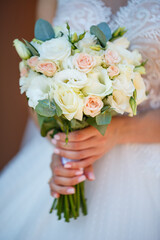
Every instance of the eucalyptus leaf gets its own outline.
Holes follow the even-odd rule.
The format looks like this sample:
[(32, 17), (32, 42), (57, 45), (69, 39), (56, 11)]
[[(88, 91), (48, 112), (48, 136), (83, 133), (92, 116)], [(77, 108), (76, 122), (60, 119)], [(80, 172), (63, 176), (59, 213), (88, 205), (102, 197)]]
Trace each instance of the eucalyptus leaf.
[(56, 113), (58, 117), (62, 115), (62, 110), (61, 109), (53, 99), (53, 103), (50, 104), (53, 104), (56, 108)]
[(51, 24), (47, 21), (43, 19), (38, 19), (35, 25), (34, 34), (35, 34), (35, 38), (42, 41), (51, 40), (49, 39), (55, 38), (55, 33)]
[(107, 23), (103, 22), (101, 22), (101, 23), (97, 25), (99, 29), (103, 32), (106, 37), (107, 41), (109, 41), (111, 39), (112, 35), (111, 30), (108, 25)]
[(104, 136), (107, 128), (107, 124), (105, 125), (97, 125), (96, 120), (95, 122), (95, 118), (87, 118), (87, 120), (86, 120), (88, 124), (96, 128), (101, 134), (102, 135)]
[(111, 121), (111, 117), (112, 119), (111, 113), (110, 113), (106, 111), (96, 116), (96, 121), (97, 125), (102, 125), (109, 124)]
[(27, 47), (33, 56), (40, 56), (36, 48), (29, 42), (27, 40), (23, 39)]
[(90, 32), (91, 34), (96, 36), (97, 37), (99, 41), (102, 46), (102, 47), (106, 47), (106, 45), (107, 39), (105, 35), (102, 31), (98, 26), (93, 25), (92, 27), (91, 25)]
[(38, 114), (37, 114), (39, 125), (40, 123), (41, 135), (41, 136), (45, 137), (49, 131), (59, 132), (60, 130), (58, 125), (56, 121), (52, 116), (52, 118), (44, 117)]
[(39, 115), (46, 117), (53, 117), (56, 113), (56, 107), (55, 105), (50, 103), (48, 99), (43, 99), (45, 100), (41, 100), (37, 101), (39, 102), (36, 107), (35, 110)]
[(101, 110), (102, 113), (111, 108), (110, 107), (109, 105), (105, 105)]

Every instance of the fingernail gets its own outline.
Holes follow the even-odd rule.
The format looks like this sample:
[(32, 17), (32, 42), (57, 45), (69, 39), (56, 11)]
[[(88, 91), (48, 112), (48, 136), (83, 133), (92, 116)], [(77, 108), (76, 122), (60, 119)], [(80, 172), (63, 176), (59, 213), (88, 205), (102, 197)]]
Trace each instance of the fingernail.
[(55, 137), (54, 138), (57, 140), (61, 139), (59, 138), (61, 137), (57, 134), (53, 136)]
[(95, 175), (91, 172), (90, 172), (86, 175), (88, 175), (89, 180), (95, 180)]
[(64, 168), (71, 168), (71, 164), (67, 163), (64, 165)]
[(59, 149), (55, 148), (54, 151), (54, 153), (59, 154), (60, 153)]
[(54, 144), (56, 144), (58, 142), (54, 139), (53, 139), (50, 141)]
[(68, 188), (67, 191), (67, 193), (71, 193), (71, 194), (75, 193), (75, 189), (73, 188)]
[(86, 178), (83, 174), (83, 176), (81, 176), (78, 178), (78, 182), (81, 182), (87, 179)]
[(59, 194), (58, 193), (54, 193), (51, 195), (55, 198), (58, 198), (59, 196)]
[(81, 170), (77, 171), (76, 171), (75, 175), (82, 175), (83, 173), (83, 171)]

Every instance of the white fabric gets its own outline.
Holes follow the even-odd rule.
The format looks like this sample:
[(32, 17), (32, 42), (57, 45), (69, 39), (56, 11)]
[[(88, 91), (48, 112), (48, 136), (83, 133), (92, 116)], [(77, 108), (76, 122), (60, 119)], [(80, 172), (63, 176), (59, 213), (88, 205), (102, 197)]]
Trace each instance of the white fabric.
[[(95, 182), (86, 182), (86, 191), (88, 207), (88, 216), (82, 216), (77, 220), (72, 220), (69, 224), (62, 221), (57, 221), (55, 214), (50, 215), (48, 212), (52, 202), (52, 199), (49, 194), (49, 188), (47, 182), (51, 174), (49, 167), (53, 146), (45, 139), (40, 137), (38, 130), (34, 126), (30, 121), (27, 130), (28, 134), (21, 150), (1, 174), (0, 183), (0, 240), (50, 240), (54, 239), (63, 240), (81, 239), (88, 240), (160, 240), (160, 145), (156, 144), (146, 145), (142, 144), (126, 145), (121, 145), (114, 148), (101, 159), (96, 162), (94, 166), (96, 178)], [(70, 18), (70, 23), (74, 29), (82, 30), (101, 21), (107, 21), (113, 29), (118, 25), (126, 25), (128, 30), (127, 36), (133, 41), (133, 46), (139, 48), (147, 57), (151, 61), (152, 65), (148, 64), (149, 79), (147, 79), (149, 88), (153, 87), (150, 99), (147, 105), (142, 109), (155, 108), (159, 106), (159, 96), (158, 90), (160, 85), (159, 60), (158, 55), (160, 50), (159, 45), (160, 1), (151, 1), (133, 0), (129, 1), (127, 6), (120, 9), (116, 16), (111, 16), (111, 10), (105, 6), (100, 0), (61, 0), (55, 21), (59, 25), (65, 22), (66, 18)]]

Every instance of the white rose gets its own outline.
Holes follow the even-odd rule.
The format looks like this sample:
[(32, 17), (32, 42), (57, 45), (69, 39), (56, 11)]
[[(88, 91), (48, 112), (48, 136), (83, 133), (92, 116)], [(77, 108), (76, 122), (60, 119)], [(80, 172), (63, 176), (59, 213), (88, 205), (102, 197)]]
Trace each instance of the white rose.
[(97, 40), (96, 41), (96, 37), (93, 35), (91, 35), (88, 31), (85, 35), (85, 36), (82, 40), (78, 41), (78, 43), (76, 45), (81, 52), (85, 52), (88, 53), (91, 51), (90, 46), (95, 45)]
[(32, 80), (28, 89), (26, 92), (26, 95), (29, 99), (28, 103), (30, 107), (31, 107), (35, 108), (38, 103), (38, 99), (39, 100), (47, 99), (48, 97), (49, 91), (50, 93), (50, 88), (52, 83), (52, 79), (47, 77), (46, 76), (37, 74)]
[(122, 91), (117, 90), (113, 90), (112, 96), (109, 96), (107, 99), (108, 104), (110, 104), (113, 109), (118, 113), (123, 114), (125, 112), (131, 113), (132, 115), (132, 111), (130, 107), (129, 100), (130, 98), (125, 95)]
[(86, 74), (78, 71), (79, 70), (71, 69), (67, 69), (56, 73), (54, 77), (54, 81), (58, 83), (65, 83), (65, 85), (68, 85), (72, 87), (80, 89), (84, 87), (87, 84), (88, 80)]
[(94, 95), (98, 96), (102, 98), (112, 93), (112, 82), (109, 77), (108, 74), (107, 70), (101, 67), (96, 67), (93, 72), (88, 73), (88, 83), (82, 90), (82, 92), (86, 95)]
[(63, 37), (51, 39), (51, 40), (46, 41), (40, 45), (39, 49), (40, 57), (40, 58), (45, 59), (49, 59), (55, 61), (61, 60), (61, 61), (67, 57), (71, 54), (71, 45), (66, 38), (66, 37), (63, 36)]
[(118, 46), (120, 46), (126, 49), (129, 47), (130, 43), (126, 37), (121, 37), (117, 39), (116, 39), (113, 43), (117, 45)]
[(22, 94), (27, 91), (32, 81), (37, 76), (38, 76), (40, 75), (36, 73), (31, 70), (30, 70), (27, 77), (24, 76), (19, 79), (19, 82), (21, 94)]
[(146, 92), (145, 94), (146, 90), (146, 89), (143, 78), (141, 77), (140, 73), (136, 72), (135, 71), (133, 79), (133, 83), (137, 92), (137, 97), (136, 101), (138, 105), (139, 104), (145, 100), (147, 99)]
[(63, 114), (69, 121), (73, 119), (74, 118), (80, 120), (82, 120), (83, 116), (83, 111), (84, 101), (83, 96), (80, 92), (75, 89), (65, 85), (66, 84), (56, 84), (55, 82), (54, 89), (52, 89), (50, 93), (50, 97), (51, 99), (55, 98), (54, 99), (57, 104), (61, 109)]
[(140, 65), (142, 58), (141, 54), (136, 50), (132, 51), (130, 51), (119, 45), (112, 43), (113, 42), (108, 42), (108, 47), (109, 49), (114, 51), (118, 53), (121, 58), (121, 63), (127, 63), (133, 65)]

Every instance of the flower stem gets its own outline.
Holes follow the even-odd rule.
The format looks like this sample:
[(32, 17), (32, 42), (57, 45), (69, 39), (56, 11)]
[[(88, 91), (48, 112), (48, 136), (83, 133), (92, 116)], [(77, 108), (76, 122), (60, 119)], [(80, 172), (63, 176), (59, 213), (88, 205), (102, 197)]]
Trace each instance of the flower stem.
[(69, 195), (69, 197), (71, 208), (73, 215), (74, 219), (78, 218), (77, 217), (77, 215), (75, 209), (75, 205), (73, 199), (74, 196), (73, 195)]
[(81, 201), (82, 207), (82, 211), (84, 215), (87, 215), (87, 208), (86, 201), (84, 193), (84, 182), (81, 182), (80, 185), (80, 191)]
[(65, 221), (68, 222), (69, 222), (69, 208), (68, 197), (69, 196), (65, 195), (65, 200), (64, 198), (65, 202)]
[(50, 210), (49, 213), (51, 214), (55, 208), (57, 201), (57, 199), (55, 198), (52, 205)]

